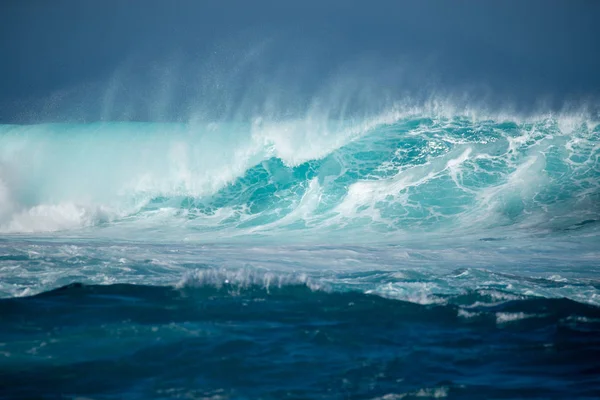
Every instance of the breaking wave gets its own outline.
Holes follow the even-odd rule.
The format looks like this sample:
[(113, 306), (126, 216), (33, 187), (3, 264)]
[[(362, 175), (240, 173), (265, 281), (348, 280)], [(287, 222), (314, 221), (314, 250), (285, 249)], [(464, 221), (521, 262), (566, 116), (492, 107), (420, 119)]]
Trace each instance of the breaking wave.
[(179, 238), (217, 241), (236, 237), (321, 238), (324, 234), (331, 240), (364, 241), (376, 234), (377, 238), (460, 232), (464, 235), (475, 234), (491, 240), (509, 236), (597, 229), (600, 213), (600, 156), (599, 125), (588, 118), (550, 115), (524, 118), (506, 116), (478, 117), (472, 113), (439, 113), (393, 110), (372, 118), (339, 122), (316, 118), (271, 122), (257, 118), (251, 123), (168, 124), (160, 123), (125, 123), (53, 124), (22, 126), (10, 125), (0, 126), (0, 230), (5, 233), (35, 233), (66, 231), (95, 235), (155, 236), (158, 226), (164, 234), (160, 239)]

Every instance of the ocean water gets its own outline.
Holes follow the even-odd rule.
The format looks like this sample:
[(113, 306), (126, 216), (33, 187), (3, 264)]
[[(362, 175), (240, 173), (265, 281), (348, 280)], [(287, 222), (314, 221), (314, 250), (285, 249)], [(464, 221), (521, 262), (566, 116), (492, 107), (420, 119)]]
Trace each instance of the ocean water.
[(334, 120), (325, 117), (183, 124), (131, 122), (0, 126), (0, 398), (171, 399), (282, 399), (329, 398), (376, 399), (449, 398), (600, 398), (600, 124), (584, 114), (528, 116), (393, 110), (366, 118)]

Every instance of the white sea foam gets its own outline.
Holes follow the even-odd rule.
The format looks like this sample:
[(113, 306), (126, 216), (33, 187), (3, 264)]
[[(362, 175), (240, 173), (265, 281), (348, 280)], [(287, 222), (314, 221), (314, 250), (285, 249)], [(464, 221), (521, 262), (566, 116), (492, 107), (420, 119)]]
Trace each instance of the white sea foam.
[(482, 314), (477, 312), (472, 312), (465, 310), (461, 308), (457, 311), (457, 315), (462, 318), (468, 319), (476, 317)]
[(531, 318), (535, 317), (535, 315), (526, 314), (522, 312), (515, 313), (511, 313), (500, 312), (496, 313), (496, 320), (497, 324), (502, 324), (519, 321), (524, 319)]
[(430, 398), (446, 398), (449, 392), (449, 388), (444, 386), (434, 388), (424, 388), (413, 392), (401, 393), (389, 393), (385, 395), (377, 397), (372, 400), (398, 400), (403, 399), (407, 397)]
[(305, 286), (313, 290), (327, 290), (327, 286), (322, 282), (317, 281), (302, 273), (286, 273), (244, 268), (236, 270), (228, 269), (212, 269), (207, 269), (197, 270), (186, 273), (184, 277), (177, 285), (178, 288), (187, 287), (209, 286), (217, 288), (230, 287), (234, 290), (246, 289), (255, 286), (264, 289), (268, 292), (270, 288), (280, 288), (284, 286), (297, 285)]

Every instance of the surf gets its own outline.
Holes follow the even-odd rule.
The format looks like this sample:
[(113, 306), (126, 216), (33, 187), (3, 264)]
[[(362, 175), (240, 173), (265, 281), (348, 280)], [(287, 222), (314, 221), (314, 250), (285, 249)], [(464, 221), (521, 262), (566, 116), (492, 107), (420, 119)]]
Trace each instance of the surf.
[(0, 231), (9, 234), (76, 231), (90, 235), (111, 235), (118, 230), (130, 234), (160, 225), (192, 240), (266, 236), (299, 237), (302, 232), (318, 237), (343, 232), (357, 242), (362, 233), (376, 233), (382, 237), (401, 236), (407, 233), (440, 234), (458, 230), (467, 234), (488, 229), (517, 233), (591, 229), (600, 218), (598, 206), (600, 168), (599, 125), (591, 119), (547, 115), (533, 118), (476, 118), (466, 115), (438, 115), (390, 111), (365, 120), (343, 122), (313, 119), (281, 121), (226, 122), (199, 124), (145, 123), (117, 123), (10, 125), (0, 126)]

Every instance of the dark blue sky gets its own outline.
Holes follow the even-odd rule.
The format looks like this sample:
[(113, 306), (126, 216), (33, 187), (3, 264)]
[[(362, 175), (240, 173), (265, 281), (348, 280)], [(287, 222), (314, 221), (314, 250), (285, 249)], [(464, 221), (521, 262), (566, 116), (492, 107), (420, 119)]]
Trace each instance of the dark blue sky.
[(594, 0), (462, 1), (316, 1), (238, 0), (192, 1), (184, 0), (168, 1), (4, 0), (0, 6), (0, 122), (25, 122), (72, 119), (88, 120), (109, 119), (170, 120), (184, 118), (196, 108), (218, 110), (239, 108), (246, 99), (268, 97), (275, 91), (291, 105), (291, 98), (302, 104), (341, 76), (357, 88), (369, 84), (371, 98), (380, 88), (390, 96), (419, 96), (432, 91), (457, 94), (469, 92), (471, 101), (485, 101), (491, 105), (509, 103), (525, 109), (544, 99), (548, 107), (559, 108), (567, 101), (595, 104), (600, 95), (600, 2)]

